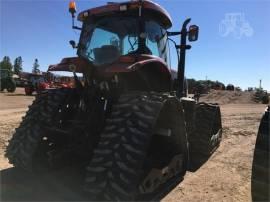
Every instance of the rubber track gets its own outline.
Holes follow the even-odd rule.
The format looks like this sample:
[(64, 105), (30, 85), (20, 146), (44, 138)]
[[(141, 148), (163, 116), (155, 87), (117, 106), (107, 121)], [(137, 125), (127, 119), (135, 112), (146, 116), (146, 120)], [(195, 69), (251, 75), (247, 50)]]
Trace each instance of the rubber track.
[(94, 152), (93, 158), (87, 169), (87, 173), (85, 183), (85, 189), (89, 194), (92, 200), (125, 201), (130, 200), (134, 200), (138, 187), (137, 187), (142, 174), (141, 169), (146, 156), (148, 146), (151, 139), (153, 128), (164, 103), (170, 99), (169, 95), (150, 93), (138, 93), (134, 93), (126, 94), (121, 96), (117, 104), (113, 108), (111, 116), (106, 122), (106, 126), (103, 132), (98, 146)]
[(270, 145), (270, 106), (268, 110), (263, 116), (260, 124), (257, 138), (254, 153), (252, 171), (252, 181), (251, 185), (252, 191), (252, 197), (253, 201), (270, 201), (270, 192), (269, 194), (270, 186), (270, 153), (269, 149)]
[(196, 106), (195, 110), (194, 123), (193, 129), (190, 135), (189, 139), (190, 143), (190, 147), (191, 153), (198, 153), (206, 155), (210, 155), (213, 151), (215, 149), (219, 146), (221, 139), (221, 137), (217, 137), (213, 136), (219, 129), (222, 129), (221, 119), (221, 115), (219, 106), (215, 104), (202, 103), (198, 103)]
[(71, 89), (54, 89), (56, 90), (51, 90), (38, 94), (24, 117), (19, 127), (15, 131), (7, 147), (5, 156), (10, 160), (8, 161), (16, 167), (19, 167), (32, 172), (32, 159), (35, 152), (44, 134), (43, 126), (49, 126), (55, 114), (59, 108), (61, 104), (70, 93)]

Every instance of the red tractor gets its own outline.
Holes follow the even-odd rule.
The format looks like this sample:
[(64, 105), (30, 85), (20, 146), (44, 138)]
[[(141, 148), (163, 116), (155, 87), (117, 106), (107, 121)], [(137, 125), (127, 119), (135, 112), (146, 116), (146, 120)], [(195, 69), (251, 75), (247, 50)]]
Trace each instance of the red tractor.
[(35, 91), (38, 93), (44, 90), (49, 88), (50, 87), (48, 82), (45, 80), (44, 75), (40, 74), (29, 73), (28, 76), (27, 81), (24, 87), (25, 89), (25, 94), (28, 95), (33, 95), (31, 94)]
[[(70, 71), (74, 73), (75, 88), (66, 88), (47, 90), (38, 95), (8, 145), (6, 155), (11, 163), (16, 167), (35, 172), (60, 169), (67, 165), (75, 165), (81, 168), (80, 172), (84, 177), (84, 190), (89, 200), (106, 200), (113, 201), (142, 200), (146, 198), (154, 198), (174, 183), (182, 179), (188, 169), (195, 170), (207, 160), (220, 144), (222, 133), (220, 108), (217, 104), (197, 103), (192, 99), (187, 98), (184, 86), (185, 58), (186, 50), (192, 47), (185, 42), (197, 40), (199, 27), (192, 25), (187, 29), (190, 19), (184, 22), (181, 30), (174, 32), (167, 30), (173, 25), (170, 16), (160, 5), (147, 0), (135, 0), (121, 3), (110, 3), (106, 5), (81, 12), (78, 16), (78, 20), (82, 22), (82, 28), (74, 26), (75, 8), (75, 3), (71, 1), (69, 10), (72, 14), (73, 28), (81, 31), (79, 42), (70, 41), (71, 45), (76, 48), (78, 57), (65, 58), (58, 64), (49, 66), (49, 71)], [(177, 79), (171, 77), (168, 41), (177, 35), (181, 36), (180, 46), (174, 42), (179, 56)], [(77, 76), (78, 72), (83, 74), (83, 82)]]
[(26, 95), (31, 95), (34, 93), (32, 92), (40, 93), (43, 91), (51, 89), (60, 88), (72, 88), (72, 84), (70, 83), (63, 82), (59, 81), (48, 81), (50, 80), (46, 79), (46, 76), (41, 74), (36, 74), (30, 73), (29, 75), (28, 73), (28, 78), (26, 83), (24, 86)]

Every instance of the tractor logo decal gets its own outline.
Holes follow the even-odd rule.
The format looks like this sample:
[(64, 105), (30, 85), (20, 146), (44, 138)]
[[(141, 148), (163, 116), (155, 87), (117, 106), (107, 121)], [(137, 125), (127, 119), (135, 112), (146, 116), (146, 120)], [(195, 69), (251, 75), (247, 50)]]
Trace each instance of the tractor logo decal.
[(254, 32), (253, 28), (250, 26), (249, 22), (245, 19), (245, 15), (242, 13), (227, 13), (226, 15), (225, 13), (225, 18), (220, 22), (219, 27), (219, 32), (222, 37), (226, 37), (230, 35), (231, 35), (237, 39), (240, 39), (245, 36), (248, 37), (249, 37), (253, 36)]

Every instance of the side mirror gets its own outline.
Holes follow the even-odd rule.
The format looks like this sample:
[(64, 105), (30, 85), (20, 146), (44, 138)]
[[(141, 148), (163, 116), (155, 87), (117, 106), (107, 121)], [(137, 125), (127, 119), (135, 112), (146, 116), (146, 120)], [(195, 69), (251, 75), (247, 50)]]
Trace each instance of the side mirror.
[(199, 28), (197, 25), (191, 25), (189, 28), (188, 35), (188, 39), (190, 42), (198, 40)]
[(70, 40), (69, 42), (73, 49), (77, 48), (76, 42), (74, 40)]

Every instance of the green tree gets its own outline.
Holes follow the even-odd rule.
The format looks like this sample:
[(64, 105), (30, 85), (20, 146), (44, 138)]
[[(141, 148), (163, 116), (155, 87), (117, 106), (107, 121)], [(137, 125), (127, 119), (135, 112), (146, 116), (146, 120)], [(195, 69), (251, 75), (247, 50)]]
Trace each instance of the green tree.
[(14, 62), (14, 73), (18, 75), (19, 75), (19, 74), (22, 70), (22, 64), (23, 60), (22, 62), (22, 57), (20, 56), (16, 58)]
[(33, 73), (37, 74), (40, 73), (39, 66), (40, 66), (38, 62), (38, 59), (35, 59), (32, 70), (32, 74)]
[(12, 67), (13, 68), (11, 61), (10, 63), (10, 58), (8, 56), (4, 56), (3, 60), (0, 62), (0, 69), (7, 69), (11, 71), (12, 71)]

